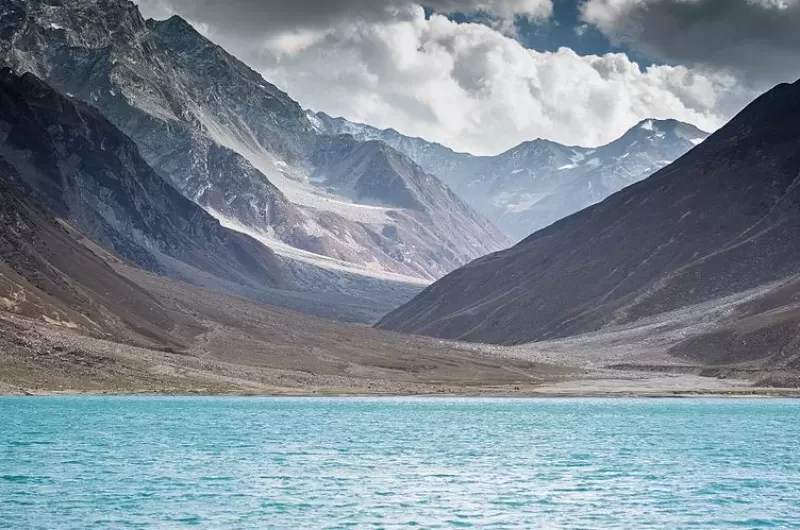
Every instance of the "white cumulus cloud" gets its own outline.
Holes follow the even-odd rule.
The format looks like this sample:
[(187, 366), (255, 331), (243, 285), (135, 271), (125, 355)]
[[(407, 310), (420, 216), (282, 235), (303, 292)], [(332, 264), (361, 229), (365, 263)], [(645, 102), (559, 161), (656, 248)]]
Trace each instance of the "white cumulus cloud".
[[(282, 88), (305, 107), (422, 137), (477, 154), (493, 154), (539, 136), (568, 144), (596, 145), (613, 139), (644, 118), (677, 118), (711, 131), (729, 117), (723, 109), (740, 106), (750, 94), (742, 94), (731, 76), (680, 66), (652, 66), (643, 69), (624, 54), (580, 55), (565, 47), (554, 52), (541, 52), (524, 48), (518, 41), (485, 24), (456, 22), (441, 14), (427, 15), (420, 5), (396, 2), (390, 15), (353, 11), (347, 16), (326, 16), (324, 20), (263, 28), (255, 33), (244, 33), (199, 11), (181, 13), (206, 25), (210, 37), (263, 73), (266, 79)], [(435, 7), (446, 13), (459, 5), (504, 16), (547, 16), (550, 1), (437, 0)]]

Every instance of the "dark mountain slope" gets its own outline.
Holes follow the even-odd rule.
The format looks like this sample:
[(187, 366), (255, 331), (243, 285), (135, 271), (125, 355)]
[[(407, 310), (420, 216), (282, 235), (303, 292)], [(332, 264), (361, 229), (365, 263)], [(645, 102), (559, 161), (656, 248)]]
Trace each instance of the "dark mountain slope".
[(7, 183), (8, 168), (0, 164), (0, 309), (95, 334), (114, 337), (118, 340), (131, 339), (163, 345), (176, 343), (168, 336), (175, 323), (171, 315), (155, 298), (132, 282), (117, 274), (100, 256), (104, 251), (96, 246), (93, 253), (91, 243), (68, 225), (58, 221), (28, 193)]
[(104, 245), (141, 266), (159, 272), (172, 272), (173, 263), (167, 256), (200, 270), (239, 284), (264, 287), (281, 285), (281, 265), (271, 251), (253, 239), (221, 227), (219, 223), (169, 185), (142, 160), (135, 144), (92, 108), (60, 94), (31, 74), (20, 77), (5, 69), (0, 71), (0, 158), (5, 162), (7, 179), (17, 185), (30, 187), (49, 208)]
[[(788, 281), (800, 272), (800, 123), (800, 82), (790, 85), (780, 85), (751, 104), (741, 114), (699, 146), (668, 167), (600, 203), (537, 232), (512, 249), (482, 258), (431, 286), (416, 299), (382, 319), (380, 328), (509, 345), (584, 333), (758, 288), (770, 282)], [(762, 355), (777, 345), (747, 348), (748, 355)], [(798, 319), (788, 319), (788, 335), (798, 335)], [(784, 289), (782, 299), (789, 304), (795, 295)], [(761, 312), (751, 310), (742, 314), (752, 319)], [(776, 307), (765, 303), (768, 312)], [(736, 334), (729, 329), (727, 338)]]

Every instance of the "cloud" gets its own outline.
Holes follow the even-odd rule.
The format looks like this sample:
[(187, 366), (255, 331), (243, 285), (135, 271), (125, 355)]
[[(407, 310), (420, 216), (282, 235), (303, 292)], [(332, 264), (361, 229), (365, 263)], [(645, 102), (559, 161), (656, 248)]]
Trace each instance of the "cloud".
[[(243, 35), (262, 35), (291, 28), (297, 30), (310, 30), (324, 28), (353, 19), (368, 23), (408, 17), (416, 3), (410, 0), (234, 0), (223, 2), (216, 0), (138, 0), (137, 2), (145, 15), (155, 18), (164, 18), (176, 13), (188, 19), (231, 29), (235, 28)], [(497, 19), (511, 19), (521, 17), (533, 20), (547, 18), (552, 13), (552, 0), (426, 0), (424, 4), (438, 13), (481, 13)]]
[[(538, 136), (569, 144), (596, 145), (612, 140), (640, 120), (647, 118), (678, 118), (712, 131), (730, 117), (720, 109), (740, 107), (751, 94), (740, 91), (731, 76), (680, 66), (653, 66), (643, 69), (624, 54), (580, 55), (566, 47), (550, 53), (526, 49), (519, 42), (489, 25), (474, 23), (458, 23), (439, 13), (427, 16), (422, 6), (396, 3), (390, 16), (375, 7), (341, 16), (333, 10), (312, 15), (311, 20), (289, 24), (292, 13), (275, 13), (283, 22), (250, 33), (227, 21), (196, 11), (179, 12), (195, 22), (201, 22), (210, 37), (263, 73), (266, 79), (282, 88), (305, 107), (382, 127), (389, 127), (476, 154), (495, 154)], [(466, 5), (485, 10), (491, 7), (498, 15), (533, 9), (541, 3), (439, 0), (437, 8), (447, 10)], [(239, 11), (229, 4), (248, 0), (229, 0), (228, 11)], [(509, 12), (501, 11), (499, 5), (511, 6)]]
[(800, 0), (587, 0), (581, 6), (581, 17), (583, 21), (594, 25), (615, 43), (623, 44), (654, 57), (687, 65), (728, 71), (749, 85), (762, 89), (780, 82), (796, 80), (800, 75)]

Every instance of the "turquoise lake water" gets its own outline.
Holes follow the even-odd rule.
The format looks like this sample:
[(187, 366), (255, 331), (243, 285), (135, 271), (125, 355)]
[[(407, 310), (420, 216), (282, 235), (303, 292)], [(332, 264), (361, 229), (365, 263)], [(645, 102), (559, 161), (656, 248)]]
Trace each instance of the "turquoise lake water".
[(788, 400), (610, 400), (394, 399), (96, 398), (0, 398), (0, 529), (75, 529), (192, 528), (231, 529), (458, 528), (462, 527), (567, 529), (800, 528), (800, 402)]

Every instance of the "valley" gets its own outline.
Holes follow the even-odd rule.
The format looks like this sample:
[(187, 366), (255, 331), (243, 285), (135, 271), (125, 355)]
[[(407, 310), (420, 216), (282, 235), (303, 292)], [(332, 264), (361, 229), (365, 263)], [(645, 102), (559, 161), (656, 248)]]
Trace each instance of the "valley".
[(458, 153), (442, 145), (308, 110), (177, 15), (163, 20), (145, 19), (136, 5), (125, 0), (0, 0), (0, 393), (118, 393), (570, 395), (795, 394), (800, 384), (800, 264), (797, 259), (800, 83), (780, 85), (766, 93), (713, 135), (674, 119), (643, 119), (612, 143), (593, 147), (568, 146), (538, 137), (492, 157)]

